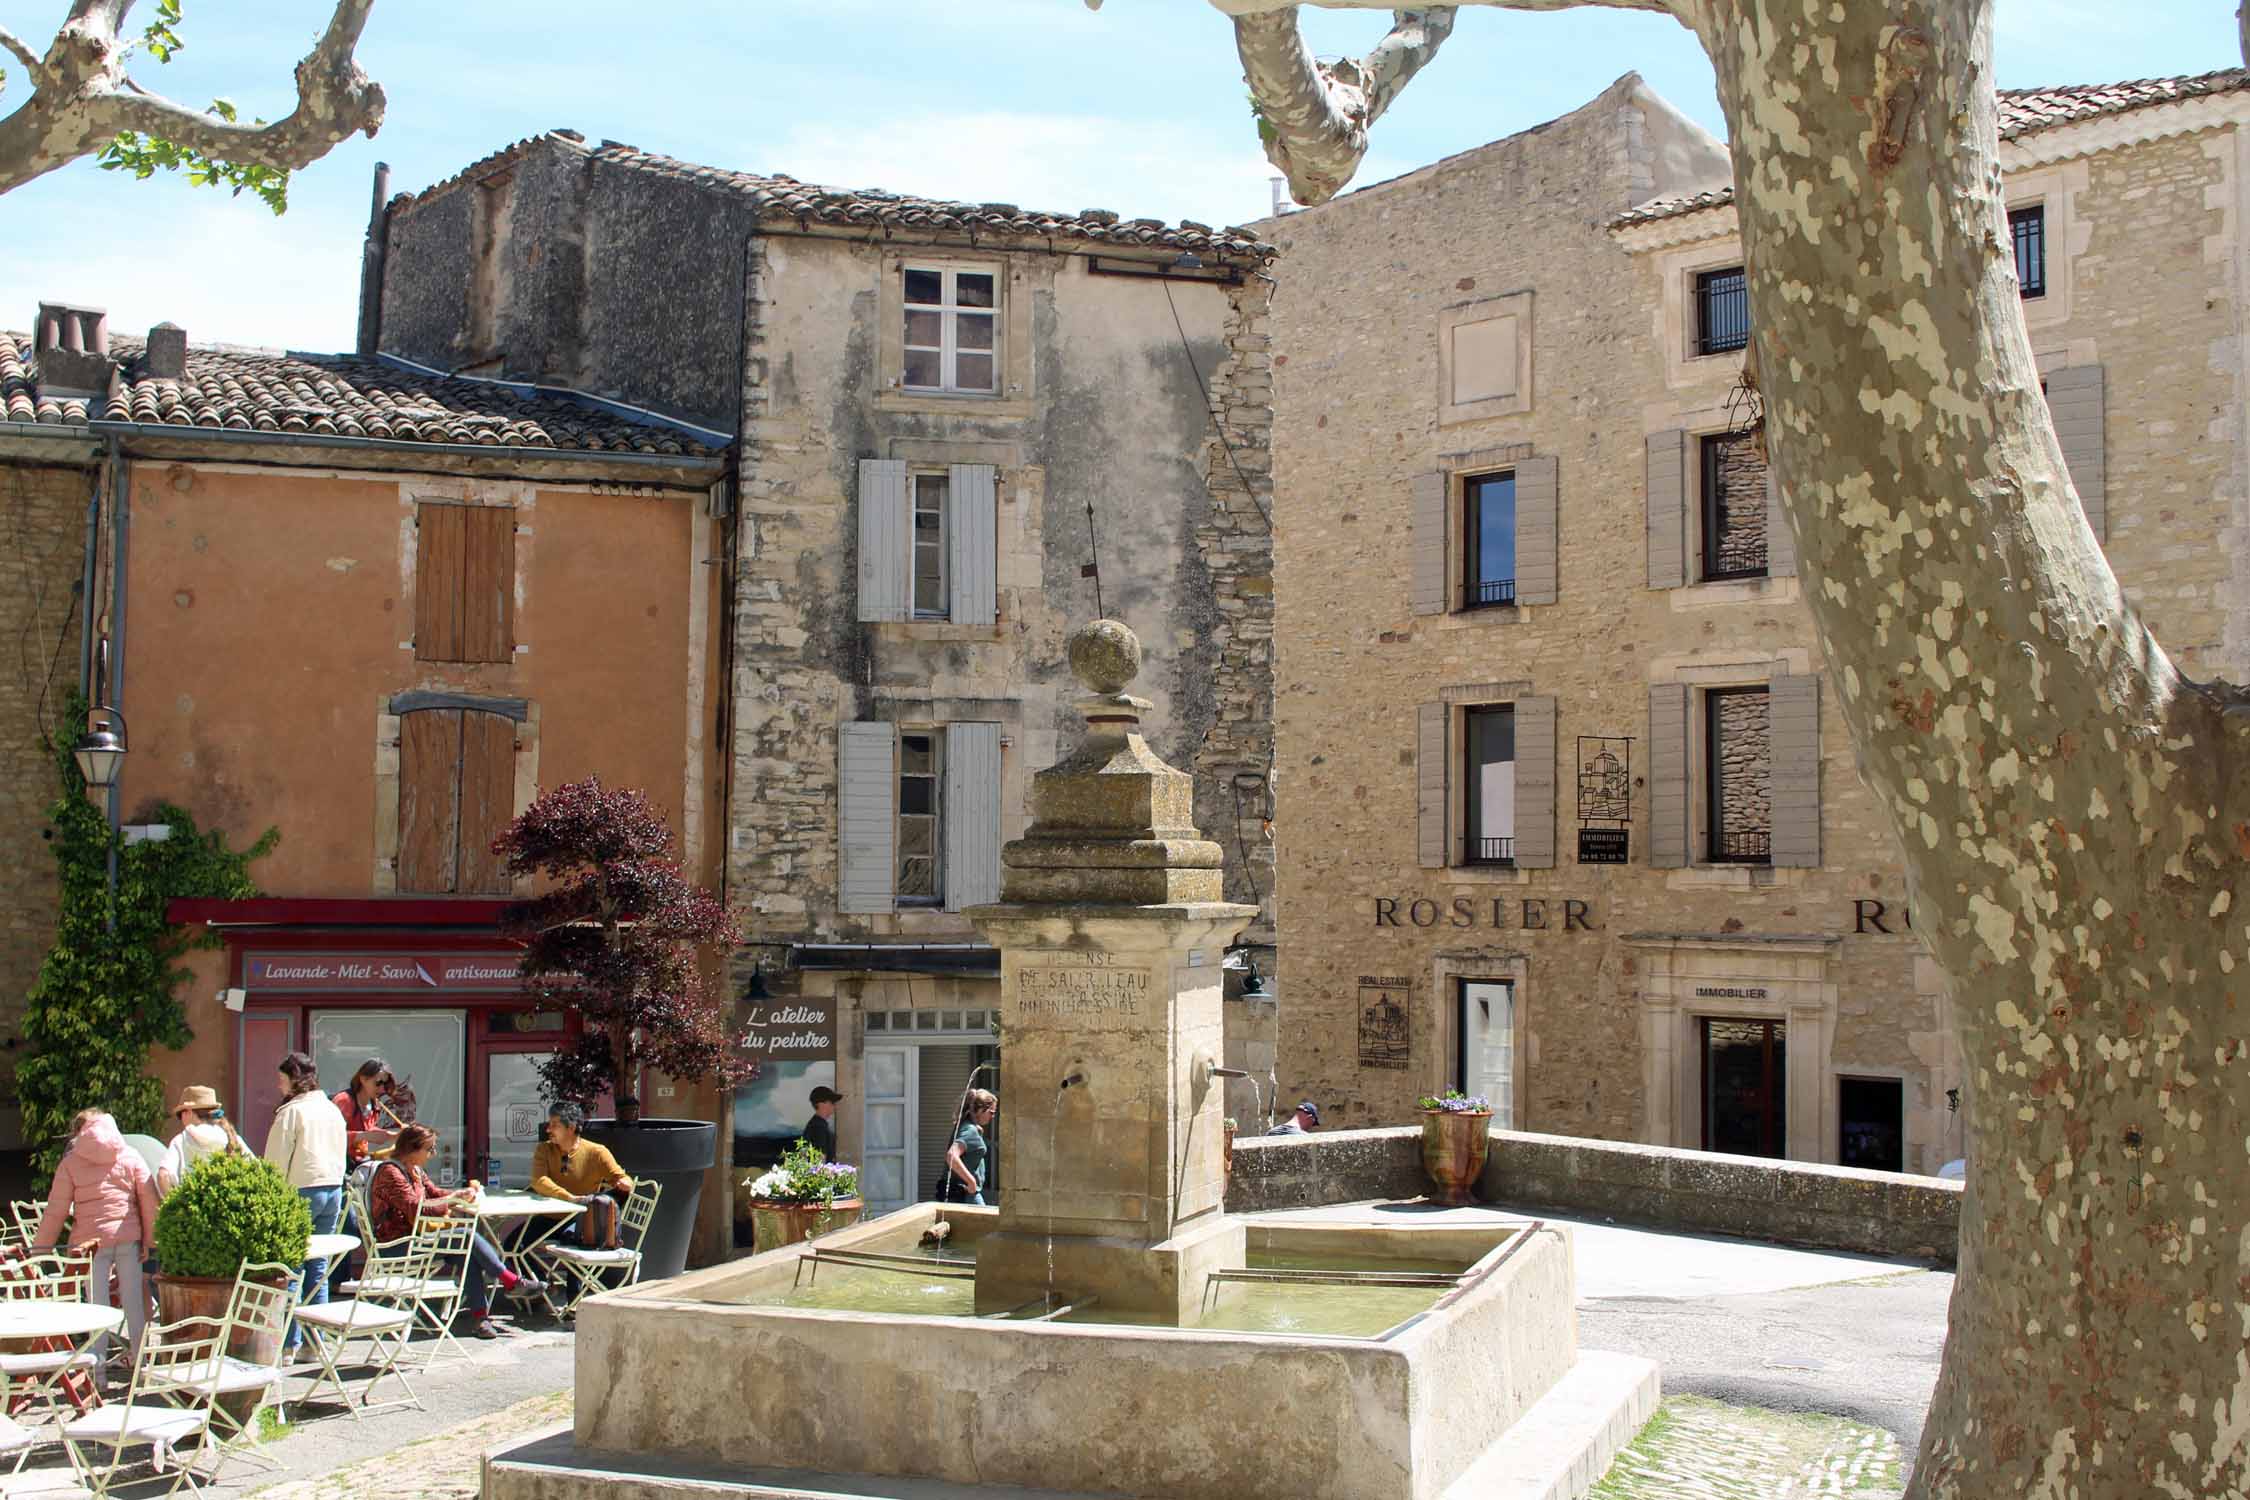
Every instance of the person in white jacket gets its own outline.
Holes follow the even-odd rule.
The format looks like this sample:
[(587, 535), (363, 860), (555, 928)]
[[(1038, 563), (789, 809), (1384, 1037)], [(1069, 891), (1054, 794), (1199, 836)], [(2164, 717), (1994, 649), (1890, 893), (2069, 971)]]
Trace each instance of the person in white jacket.
[(182, 1129), (172, 1139), (155, 1175), (159, 1197), (169, 1197), (194, 1166), (213, 1155), (250, 1155), (211, 1087), (196, 1085), (185, 1088), (173, 1112)]
[[(336, 1233), (342, 1207), (342, 1188), (349, 1145), (343, 1116), (320, 1090), (316, 1065), (308, 1055), (294, 1051), (283, 1059), (278, 1067), (283, 1100), (276, 1110), (268, 1135), (264, 1159), (276, 1166), (305, 1199), (312, 1215), (314, 1235)], [(313, 1257), (303, 1267), (298, 1284), (301, 1303), (322, 1304), (328, 1302), (327, 1257)], [(302, 1329), (293, 1322), (285, 1343), (284, 1355), (293, 1359), (302, 1341)]]

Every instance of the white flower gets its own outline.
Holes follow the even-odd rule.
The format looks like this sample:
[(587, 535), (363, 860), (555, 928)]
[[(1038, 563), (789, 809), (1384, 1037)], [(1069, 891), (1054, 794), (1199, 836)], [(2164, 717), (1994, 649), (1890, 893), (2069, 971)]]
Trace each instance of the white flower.
[(777, 1167), (769, 1170), (747, 1184), (747, 1191), (752, 1198), (770, 1198), (786, 1192), (791, 1184), (790, 1174)]

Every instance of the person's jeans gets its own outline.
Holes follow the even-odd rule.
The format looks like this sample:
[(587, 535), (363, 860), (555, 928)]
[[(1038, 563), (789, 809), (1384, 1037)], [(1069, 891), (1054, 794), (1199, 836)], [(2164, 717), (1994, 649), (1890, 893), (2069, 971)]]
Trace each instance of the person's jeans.
[[(96, 1250), (92, 1258), (88, 1287), (88, 1301), (106, 1305), (118, 1305), (110, 1302), (111, 1277), (114, 1271), (128, 1338), (128, 1360), (137, 1360), (147, 1316), (147, 1297), (143, 1276), (142, 1244), (136, 1240)], [(90, 1347), (98, 1360), (108, 1361), (111, 1336), (104, 1333)]]
[[(497, 1249), (481, 1233), (471, 1239), (465, 1272), (463, 1305), (473, 1316), (482, 1317), (490, 1312), (490, 1288), (504, 1276), (506, 1267)], [(450, 1263), (456, 1258), (446, 1257)]]
[[(342, 1205), (342, 1190), (340, 1185), (298, 1189), (311, 1211), (314, 1234), (332, 1234), (336, 1232)], [(329, 1301), (328, 1257), (309, 1258), (293, 1287), (305, 1304), (319, 1305)], [(293, 1354), (300, 1347), (303, 1337), (302, 1328), (292, 1321), (284, 1351)]]

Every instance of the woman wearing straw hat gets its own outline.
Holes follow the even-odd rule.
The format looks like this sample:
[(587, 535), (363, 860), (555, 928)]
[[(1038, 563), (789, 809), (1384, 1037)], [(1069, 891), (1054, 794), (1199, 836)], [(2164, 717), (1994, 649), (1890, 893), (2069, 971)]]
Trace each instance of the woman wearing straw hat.
[(186, 1086), (172, 1112), (182, 1127), (171, 1142), (156, 1175), (159, 1195), (168, 1196), (195, 1165), (210, 1156), (225, 1154), (249, 1154), (213, 1090), (205, 1085)]

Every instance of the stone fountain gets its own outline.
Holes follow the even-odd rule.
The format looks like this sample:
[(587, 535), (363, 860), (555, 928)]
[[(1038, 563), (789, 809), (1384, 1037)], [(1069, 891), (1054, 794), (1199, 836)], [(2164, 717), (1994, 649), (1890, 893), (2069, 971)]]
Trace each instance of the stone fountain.
[[(921, 1204), (821, 1239), (591, 1300), (579, 1315), (572, 1427), (488, 1459), (486, 1500), (903, 1495), (959, 1500), (1008, 1484), (1055, 1496), (1122, 1495), (1170, 1500), (1478, 1500), (1577, 1496), (1655, 1401), (1654, 1367), (1577, 1354), (1571, 1242), (1563, 1228), (1491, 1218), (1467, 1225), (1294, 1224), (1228, 1216), (1223, 1206), (1221, 958), (1255, 910), (1221, 900), (1221, 850), (1192, 826), (1192, 779), (1161, 761), (1140, 737), (1139, 643), (1121, 623), (1095, 621), (1069, 643), (1088, 730), (1078, 751), (1034, 779), (1032, 827), (1003, 851), (1002, 902), (969, 913), (1002, 952), (1001, 1142), (1007, 1184), (997, 1208)], [(1287, 1316), (1248, 1332), (1213, 1318), (1219, 1297), (1242, 1282), (1310, 1300), (1368, 1282), (1432, 1287), (1408, 1316), (1354, 1336), (1304, 1332)]]

